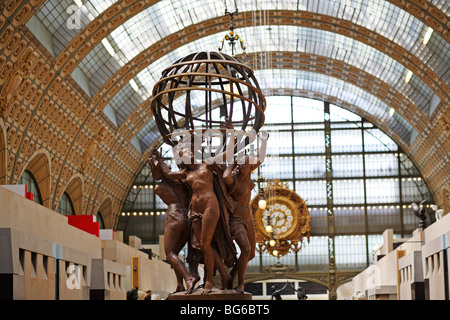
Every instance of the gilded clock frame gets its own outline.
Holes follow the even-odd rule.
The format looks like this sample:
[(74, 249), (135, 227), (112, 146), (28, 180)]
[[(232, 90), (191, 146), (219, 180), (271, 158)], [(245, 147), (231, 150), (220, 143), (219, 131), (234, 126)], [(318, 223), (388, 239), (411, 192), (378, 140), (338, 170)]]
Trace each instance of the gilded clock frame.
[[(291, 240), (288, 242), (301, 242), (305, 236), (309, 238), (311, 229), (310, 222), (311, 218), (305, 202), (300, 196), (288, 187), (287, 183), (281, 182), (278, 179), (272, 182), (268, 182), (266, 188), (264, 188), (264, 195), (267, 202), (267, 206), (277, 203), (284, 204), (291, 210), (293, 218), (294, 218), (292, 222), (293, 226), (289, 231), (278, 235), (274, 235), (274, 239), (280, 241)], [(258, 207), (259, 196), (255, 196), (250, 203), (256, 231), (256, 240), (259, 244), (270, 240), (271, 236), (269, 232), (266, 231), (263, 216), (264, 211)]]

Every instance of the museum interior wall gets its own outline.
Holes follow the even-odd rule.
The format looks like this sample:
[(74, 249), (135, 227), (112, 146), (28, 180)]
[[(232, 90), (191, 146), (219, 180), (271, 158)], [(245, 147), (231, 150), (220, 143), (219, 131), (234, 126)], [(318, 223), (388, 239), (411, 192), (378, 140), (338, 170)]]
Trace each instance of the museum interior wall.
[(393, 239), (391, 228), (384, 232), (385, 242), (377, 253), (378, 259), (374, 264), (354, 277), (351, 282), (340, 289), (347, 294), (340, 295), (340, 299), (371, 300), (449, 300), (449, 280), (446, 276), (449, 269), (448, 251), (450, 247), (449, 232), (450, 217), (448, 215), (425, 229), (416, 229), (411, 238), (403, 239)]
[(67, 216), (58, 213), (4, 188), (0, 188), (0, 196), (2, 207), (0, 214), (0, 283), (0, 299), (29, 300), (126, 300), (127, 291), (136, 287), (143, 291), (150, 290), (155, 294), (165, 298), (176, 286), (176, 281), (173, 275), (173, 271), (168, 263), (152, 256), (151, 252), (143, 250), (140, 240), (132, 238), (128, 245), (123, 242), (123, 236), (119, 233), (105, 239), (69, 224)]

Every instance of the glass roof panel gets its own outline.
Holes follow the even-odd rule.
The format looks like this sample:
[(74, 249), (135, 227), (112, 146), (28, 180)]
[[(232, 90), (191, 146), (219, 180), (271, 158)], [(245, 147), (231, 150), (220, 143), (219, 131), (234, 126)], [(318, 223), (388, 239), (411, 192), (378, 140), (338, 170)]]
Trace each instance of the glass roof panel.
[(330, 121), (361, 121), (361, 117), (352, 112), (349, 111), (340, 107), (330, 104)]
[[(408, 71), (405, 67), (390, 57), (363, 43), (347, 37), (327, 31), (295, 26), (272, 26), (269, 32), (265, 26), (241, 28), (238, 33), (244, 40), (249, 52), (291, 51), (304, 52), (316, 55), (320, 55), (339, 60), (363, 70), (387, 83), (401, 92), (423, 110), (427, 113), (429, 108), (431, 99), (434, 93), (426, 84), (414, 75), (409, 82), (404, 81)], [(208, 49), (214, 51), (220, 38), (218, 34), (214, 34), (185, 45), (171, 52), (157, 60), (138, 74), (134, 79), (140, 88), (138, 92), (142, 99), (128, 99), (129, 85), (122, 88), (110, 102), (114, 110), (126, 109), (128, 111), (119, 111), (125, 115), (129, 114), (138, 107), (140, 102), (146, 100), (151, 94), (154, 84), (158, 81), (163, 70), (171, 65), (177, 60), (193, 52), (197, 52)], [(266, 88), (275, 87), (280, 87), (281, 82), (295, 82), (290, 84), (293, 88), (300, 79), (290, 78), (272, 78), (265, 80), (273, 83)], [(263, 58), (258, 64), (254, 61), (253, 65), (258, 69), (270, 68)], [(125, 119), (119, 120), (123, 117), (117, 116), (119, 124)]]
[[(446, 60), (445, 52), (450, 52), (450, 45), (440, 35), (435, 35), (436, 47), (443, 47), (447, 51), (434, 51), (433, 47), (424, 45), (422, 39), (428, 27), (412, 15), (387, 1), (381, 0), (368, 1), (364, 0), (315, 0), (289, 1), (252, 0), (252, 1), (239, 1), (238, 8), (241, 15), (245, 13), (248, 19), (251, 11), (258, 10), (306, 10), (316, 13), (330, 15), (334, 17), (347, 20), (380, 33), (417, 56), (425, 63), (433, 62), (442, 65)], [(133, 17), (111, 33), (109, 39), (114, 50), (114, 58), (122, 65), (128, 62), (140, 52), (163, 38), (188, 26), (205, 20), (223, 16), (225, 8), (223, 2), (214, 2), (203, 0), (184, 1), (161, 1)], [(101, 57), (105, 54), (104, 49), (82, 60), (80, 67), (88, 77), (95, 78), (103, 64)], [(228, 11), (235, 11), (235, 4), (227, 1)], [(440, 76), (444, 76), (449, 67), (447, 62), (445, 70), (436, 70)], [(256, 18), (254, 25), (265, 23)], [(95, 92), (100, 88), (96, 87)]]

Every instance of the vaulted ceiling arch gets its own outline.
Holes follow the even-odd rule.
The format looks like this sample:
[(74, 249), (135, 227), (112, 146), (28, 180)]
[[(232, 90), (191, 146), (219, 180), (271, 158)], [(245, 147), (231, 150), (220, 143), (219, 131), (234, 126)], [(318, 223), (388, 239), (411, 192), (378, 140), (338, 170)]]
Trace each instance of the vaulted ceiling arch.
[[(136, 75), (136, 71), (132, 69), (130, 65), (127, 65), (121, 69), (120, 74), (124, 77), (125, 81), (121, 80), (120, 75), (117, 80), (120, 83), (113, 84), (117, 81), (115, 77), (110, 80), (105, 87), (107, 92), (110, 88), (112, 90), (108, 94), (108, 98), (94, 98), (93, 103), (100, 103), (100, 108), (106, 103), (110, 102), (113, 97), (118, 94), (121, 88), (124, 89), (131, 77), (131, 76)], [(403, 72), (396, 70), (389, 72), (387, 76), (392, 77), (392, 74), (396, 74), (397, 84), (405, 86), (399, 90), (403, 93), (402, 100), (407, 101), (410, 97), (411, 91), (415, 90), (398, 80), (402, 77), (404, 71), (407, 68), (403, 68)], [(129, 126), (123, 127), (124, 123), (132, 123), (134, 128), (139, 127), (139, 121), (134, 110), (136, 110), (138, 103), (136, 103), (129, 111), (128, 119), (119, 127), (119, 131), (121, 134), (130, 130)], [(144, 55), (140, 55), (137, 60), (135, 66), (139, 71), (153, 60), (150, 59), (144, 59)], [(418, 118), (418, 122), (425, 121), (428, 115), (422, 112), (416, 113), (417, 108), (414, 108), (413, 104), (409, 103), (409, 112), (413, 112)], [(422, 100), (422, 105), (429, 106), (429, 102), (428, 102), (433, 95), (432, 90), (428, 88), (424, 82), (422, 82), (422, 87), (427, 87), (428, 97), (425, 102)], [(390, 59), (388, 54), (384, 54), (384, 58), (380, 62), (376, 61), (375, 65), (377, 70), (383, 68), (382, 63), (389, 59), (394, 62), (394, 59)], [(367, 80), (372, 81), (377, 78), (377, 74), (367, 72), (368, 76)], [(345, 62), (334, 59), (336, 65), (329, 65), (326, 67), (331, 68), (336, 67)], [(118, 101), (124, 102), (124, 104), (129, 103), (123, 97), (119, 97)], [(128, 85), (127, 92), (133, 94), (132, 90)], [(416, 94), (417, 99), (422, 99), (421, 94)], [(393, 106), (397, 113), (399, 111), (396, 105)], [(353, 61), (354, 67), (358, 67), (359, 65)], [(375, 53), (377, 49), (368, 49)], [(445, 95), (441, 95), (445, 102), (446, 100)], [(392, 90), (393, 85), (391, 80), (391, 88), (387, 90)], [(364, 60), (364, 56), (360, 56), (360, 60)], [(161, 54), (163, 51), (159, 49), (158, 54)], [(342, 36), (341, 39), (345, 39), (347, 37)], [(117, 105), (123, 106), (122, 102)], [(365, 48), (372, 48), (369, 46), (365, 46)], [(401, 63), (396, 65), (401, 67)], [(213, 34), (211, 38), (215, 39)], [(442, 94), (443, 91), (438, 91)], [(358, 52), (354, 54), (357, 56)], [(168, 66), (162, 66), (163, 68)], [(202, 47), (201, 45), (197, 47)]]
[[(217, 36), (217, 42), (221, 35), (218, 26), (206, 27), (214, 21), (209, 21), (202, 26), (202, 32), (196, 32), (195, 28), (191, 28), (183, 29), (183, 32), (169, 37), (161, 42), (156, 43), (142, 52), (113, 75), (103, 86), (93, 98), (93, 108), (98, 110), (103, 108), (109, 103), (115, 104), (114, 100), (115, 96), (119, 105), (125, 98), (116, 95), (120, 92), (128, 97), (133, 93), (131, 86), (129, 85), (130, 79), (144, 87), (142, 96), (150, 96), (151, 85), (141, 83), (139, 74), (147, 74), (152, 73), (157, 74), (161, 67), (154, 69), (152, 63), (158, 62), (162, 64), (160, 60), (164, 59), (167, 64), (174, 61), (166, 58), (165, 54), (169, 54), (175, 50), (187, 45), (186, 42), (193, 43), (205, 38), (204, 34), (210, 34), (212, 31), (217, 33), (208, 37)], [(354, 30), (342, 28), (335, 24), (336, 33), (344, 36), (349, 35), (349, 39), (359, 39), (355, 43), (362, 44), (367, 43), (369, 47), (373, 47), (373, 51), (379, 51), (385, 54), (384, 60), (388, 57), (392, 57), (402, 66), (402, 71), (405, 77), (409, 69), (416, 70), (413, 76), (413, 81), (417, 80), (418, 84), (413, 84), (421, 90), (425, 90), (428, 97), (434, 93), (442, 100), (448, 99), (448, 83), (444, 81), (423, 62), (406, 50), (369, 30), (362, 32), (360, 27), (356, 32), (356, 26), (352, 26)], [(282, 20), (278, 21), (282, 25), (303, 25), (306, 20), (306, 26), (311, 23), (303, 18)], [(321, 32), (326, 34), (326, 30), (332, 28), (333, 24), (330, 24), (324, 27), (325, 23), (320, 22), (321, 29), (316, 25), (313, 27), (325, 31)], [(185, 34), (191, 29), (192, 34)], [(122, 115), (121, 123), (126, 115)], [(215, 48), (210, 42), (209, 47)], [(371, 37), (366, 36), (369, 33)], [(147, 78), (143, 81), (149, 81)], [(251, 46), (247, 47), (252, 50)], [(261, 48), (253, 48), (256, 50)]]

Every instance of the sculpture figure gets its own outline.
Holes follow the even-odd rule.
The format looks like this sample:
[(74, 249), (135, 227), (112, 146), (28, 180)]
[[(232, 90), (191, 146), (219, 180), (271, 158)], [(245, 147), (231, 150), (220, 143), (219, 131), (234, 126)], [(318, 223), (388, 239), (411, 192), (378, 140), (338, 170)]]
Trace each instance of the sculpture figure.
[(365, 297), (364, 293), (361, 292), (358, 290), (354, 292), (350, 298), (350, 300), (367, 300), (366, 295)]
[(197, 271), (197, 259), (191, 257), (189, 260), (194, 264), (190, 267), (192, 274), (190, 274), (181, 260), (178, 255), (184, 246), (189, 242), (191, 227), (188, 217), (188, 209), (190, 201), (189, 189), (181, 180), (177, 179), (177, 173), (171, 171), (171, 167), (163, 161), (161, 153), (154, 149), (150, 158), (148, 161), (154, 178), (162, 182), (155, 188), (155, 192), (162, 200), (168, 206), (167, 210), (165, 231), (164, 238), (164, 247), (167, 260), (172, 266), (177, 277), (177, 285), (176, 292), (184, 291), (183, 279), (185, 280), (187, 293), (191, 293), (200, 278)]
[(297, 294), (298, 301), (299, 300), (304, 300), (308, 299), (308, 298), (305, 292), (301, 286), (297, 289), (296, 290), (292, 284), (291, 282), (290, 284), (293, 289)]
[(268, 133), (261, 132), (260, 136), (262, 143), (259, 155), (256, 159), (248, 155), (246, 155), (228, 166), (223, 175), (229, 193), (236, 202), (236, 206), (230, 218), (230, 230), (232, 239), (236, 241), (241, 251), (239, 258), (230, 273), (231, 278), (229, 283), (228, 288), (232, 288), (235, 276), (238, 275), (238, 285), (236, 291), (240, 293), (244, 293), (244, 278), (248, 262), (254, 258), (256, 247), (256, 234), (250, 206), (251, 193), (254, 187), (251, 177), (251, 173), (261, 165), (265, 158)]
[(271, 294), (271, 299), (272, 301), (275, 297), (275, 300), (282, 300), (281, 293), (287, 286), (288, 282), (287, 281), (283, 288), (277, 290), (274, 284), (271, 288), (273, 291), (272, 296)]
[(415, 204), (417, 203), (412, 203), (412, 206), (414, 214), (420, 219), (419, 226), (419, 228), (421, 228), (425, 229), (427, 227), (426, 218), (427, 220), (426, 213), (426, 209), (424, 205), (422, 204), (427, 200), (423, 200), (420, 204), (420, 205)]
[[(184, 160), (183, 169), (170, 177), (173, 179), (184, 179), (191, 189), (192, 193), (188, 216), (193, 228), (194, 238), (193, 246), (201, 249), (203, 256), (205, 268), (205, 282), (203, 290), (203, 294), (211, 292), (214, 285), (213, 275), (216, 268), (222, 277), (222, 288), (226, 287), (230, 278), (223, 265), (221, 257), (227, 266), (231, 266), (235, 261), (236, 253), (232, 241), (227, 232), (223, 232), (222, 236), (218, 237), (217, 232), (221, 227), (226, 229), (228, 227), (223, 224), (218, 227), (218, 223), (221, 218), (221, 213), (226, 215), (226, 212), (221, 212), (221, 207), (215, 189), (214, 173), (215, 167), (215, 162), (218, 162), (226, 157), (226, 152), (220, 154), (214, 157), (200, 163), (196, 163), (194, 156), (194, 150), (190, 147), (193, 146), (189, 143), (178, 149), (179, 155)], [(221, 255), (217, 252), (220, 251)]]

